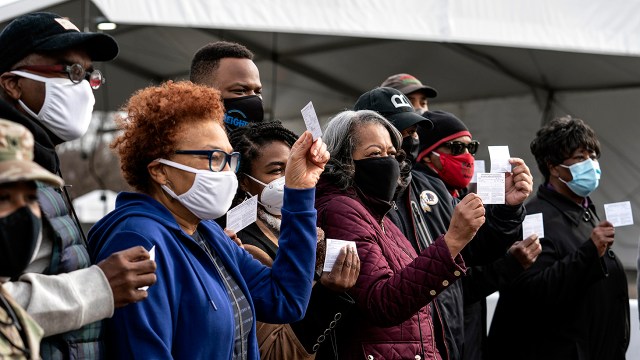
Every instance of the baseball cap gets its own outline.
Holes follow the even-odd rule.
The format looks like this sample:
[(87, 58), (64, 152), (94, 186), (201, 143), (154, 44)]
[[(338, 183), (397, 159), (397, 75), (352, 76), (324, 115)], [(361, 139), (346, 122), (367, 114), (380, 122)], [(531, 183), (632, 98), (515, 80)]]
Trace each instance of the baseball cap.
[(114, 38), (109, 35), (101, 33), (81, 32), (71, 21), (57, 14), (45, 12), (37, 12), (20, 16), (9, 23), (0, 34), (0, 73), (9, 71), (12, 66), (29, 54), (37, 52), (46, 52), (69, 49), (76, 47), (84, 49), (93, 61), (106, 61), (114, 59), (118, 53), (118, 46)]
[(407, 95), (414, 92), (419, 91), (423, 92), (428, 98), (435, 98), (438, 94), (437, 90), (429, 86), (423, 85), (418, 79), (411, 75), (404, 73), (389, 76), (381, 85), (381, 87), (390, 87), (399, 90), (404, 94)]
[(379, 87), (362, 94), (354, 105), (354, 110), (371, 110), (377, 112), (388, 120), (400, 131), (417, 124), (426, 129), (431, 129), (433, 126), (432, 122), (427, 118), (415, 113), (413, 108), (407, 97), (401, 91), (388, 87)]
[(0, 184), (23, 181), (40, 181), (53, 186), (62, 186), (64, 182), (61, 178), (48, 171), (33, 161), (34, 153), (33, 154), (34, 140), (33, 135), (29, 132), (27, 128), (14, 122), (0, 118)]

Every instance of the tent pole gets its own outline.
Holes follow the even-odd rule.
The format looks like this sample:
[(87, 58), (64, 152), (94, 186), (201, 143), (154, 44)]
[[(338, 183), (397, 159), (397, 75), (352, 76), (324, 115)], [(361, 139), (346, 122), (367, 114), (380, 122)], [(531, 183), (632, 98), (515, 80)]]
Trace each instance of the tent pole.
[(81, 3), (82, 14), (83, 32), (89, 32), (90, 30), (90, 0), (82, 0)]
[(275, 120), (275, 113), (277, 97), (277, 88), (278, 82), (277, 78), (278, 74), (278, 62), (279, 58), (278, 53), (278, 34), (274, 32), (272, 35), (272, 47), (271, 51), (272, 71), (272, 87), (270, 97), (271, 95), (270, 115), (268, 119), (272, 121)]

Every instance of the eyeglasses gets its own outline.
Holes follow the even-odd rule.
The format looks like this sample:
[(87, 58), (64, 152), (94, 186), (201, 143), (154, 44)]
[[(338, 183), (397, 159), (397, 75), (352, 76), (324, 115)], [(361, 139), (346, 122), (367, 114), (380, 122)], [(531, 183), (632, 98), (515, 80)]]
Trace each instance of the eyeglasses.
[(175, 153), (177, 154), (194, 155), (204, 155), (208, 156), (210, 170), (214, 172), (219, 172), (223, 170), (228, 163), (230, 168), (235, 174), (238, 171), (240, 163), (241, 154), (238, 152), (227, 153), (221, 150), (176, 150)]
[(468, 144), (460, 141), (450, 141), (442, 144), (441, 146), (447, 147), (451, 151), (452, 155), (460, 155), (464, 153), (466, 148), (470, 154), (474, 155), (477, 151), (480, 143), (477, 141), (472, 141)]
[(76, 84), (81, 82), (86, 79), (89, 83), (92, 89), (96, 90), (106, 82), (105, 78), (99, 70), (87, 71), (78, 63), (71, 65), (30, 65), (18, 67), (16, 70), (28, 70), (42, 72), (66, 73), (71, 81)]

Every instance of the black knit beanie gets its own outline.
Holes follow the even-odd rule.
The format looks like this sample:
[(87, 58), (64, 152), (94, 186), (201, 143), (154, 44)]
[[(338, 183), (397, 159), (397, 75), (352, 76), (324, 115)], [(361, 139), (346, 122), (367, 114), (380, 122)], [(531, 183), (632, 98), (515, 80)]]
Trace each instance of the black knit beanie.
[(427, 111), (422, 115), (428, 118), (433, 122), (433, 129), (430, 130), (418, 127), (417, 131), (420, 143), (419, 154), (416, 160), (419, 162), (425, 156), (437, 148), (443, 143), (462, 136), (472, 136), (465, 124), (453, 114), (443, 111)]

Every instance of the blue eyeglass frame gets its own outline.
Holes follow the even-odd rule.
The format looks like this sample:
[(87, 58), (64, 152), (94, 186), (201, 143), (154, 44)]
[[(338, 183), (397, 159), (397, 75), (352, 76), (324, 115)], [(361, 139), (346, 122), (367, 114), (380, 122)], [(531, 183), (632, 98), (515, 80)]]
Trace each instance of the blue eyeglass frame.
[[(209, 169), (214, 172), (221, 172), (228, 163), (229, 166), (234, 173), (237, 173), (240, 165), (241, 159), (241, 154), (238, 152), (226, 153), (224, 150), (176, 150), (175, 153), (177, 154), (192, 155), (207, 155), (209, 162)], [(224, 160), (221, 164), (219, 169), (215, 170), (212, 167), (212, 157), (214, 153), (220, 153), (224, 154)], [(234, 169), (232, 162), (236, 158), (237, 162)]]

